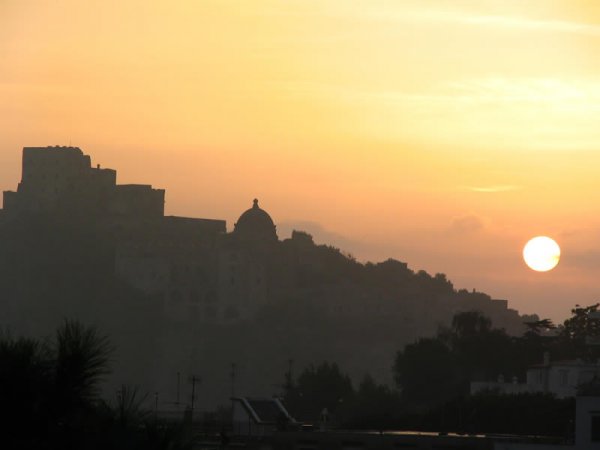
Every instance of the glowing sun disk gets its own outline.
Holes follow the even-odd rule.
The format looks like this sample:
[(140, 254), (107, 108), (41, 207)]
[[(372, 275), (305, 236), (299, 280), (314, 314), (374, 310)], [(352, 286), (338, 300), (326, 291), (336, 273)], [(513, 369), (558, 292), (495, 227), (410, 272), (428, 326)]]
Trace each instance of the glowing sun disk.
[(523, 257), (527, 265), (535, 271), (544, 272), (551, 270), (558, 264), (560, 257), (560, 248), (554, 239), (544, 236), (537, 236), (528, 241), (523, 250)]

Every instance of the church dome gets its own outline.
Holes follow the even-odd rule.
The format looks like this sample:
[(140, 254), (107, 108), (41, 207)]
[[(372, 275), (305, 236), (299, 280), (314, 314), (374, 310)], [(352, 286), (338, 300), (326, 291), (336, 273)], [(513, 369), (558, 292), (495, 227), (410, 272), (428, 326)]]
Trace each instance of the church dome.
[(240, 216), (234, 227), (234, 232), (238, 235), (245, 238), (277, 240), (276, 228), (269, 214), (258, 206), (258, 200), (254, 199), (252, 208), (248, 209)]

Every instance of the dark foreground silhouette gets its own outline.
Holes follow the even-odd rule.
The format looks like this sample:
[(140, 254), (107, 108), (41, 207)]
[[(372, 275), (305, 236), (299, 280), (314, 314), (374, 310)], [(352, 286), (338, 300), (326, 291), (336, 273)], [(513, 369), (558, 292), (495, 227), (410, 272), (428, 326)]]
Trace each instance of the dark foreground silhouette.
[(185, 449), (180, 428), (160, 423), (140, 407), (144, 400), (135, 389), (124, 386), (120, 389), (114, 401), (108, 402), (99, 398), (99, 384), (109, 371), (109, 359), (112, 348), (107, 338), (101, 335), (93, 328), (87, 328), (77, 322), (67, 321), (57, 329), (54, 339), (40, 340), (25, 338), (13, 338), (6, 334), (0, 337), (0, 397), (2, 404), (0, 422), (0, 448), (7, 449), (158, 449)]
[[(490, 390), (474, 395), (470, 395), (470, 381), (496, 381), (499, 375), (508, 380), (524, 380), (527, 368), (541, 363), (545, 352), (558, 360), (578, 358), (582, 362), (596, 362), (600, 356), (600, 347), (589, 345), (590, 339), (600, 335), (599, 322), (591, 316), (598, 308), (598, 304), (585, 307), (577, 306), (571, 311), (573, 315), (557, 327), (548, 319), (529, 322), (525, 333), (518, 337), (508, 335), (504, 330), (493, 327), (491, 321), (477, 311), (456, 313), (450, 327), (442, 327), (434, 337), (420, 339), (398, 351), (393, 366), (396, 389), (377, 383), (368, 373), (356, 389), (351, 380), (335, 363), (324, 363), (307, 367), (296, 379), (286, 372), (283, 385), (285, 402), (292, 415), (302, 421), (318, 423), (323, 411), (327, 410), (329, 426), (348, 429), (409, 430), (473, 433), (500, 433), (555, 436), (568, 441), (572, 436), (575, 407), (574, 398), (557, 399), (550, 392), (532, 392), (510, 395)], [(591, 390), (598, 393), (598, 382), (595, 378), (589, 383), (580, 385), (579, 393)]]

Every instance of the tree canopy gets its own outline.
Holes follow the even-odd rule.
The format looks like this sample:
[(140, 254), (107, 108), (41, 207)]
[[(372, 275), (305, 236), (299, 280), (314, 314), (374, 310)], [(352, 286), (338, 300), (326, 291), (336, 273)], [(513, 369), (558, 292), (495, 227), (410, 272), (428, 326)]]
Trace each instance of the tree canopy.
[(513, 377), (523, 380), (528, 367), (542, 362), (544, 353), (548, 351), (553, 359), (573, 359), (596, 360), (600, 355), (600, 347), (595, 345), (593, 339), (600, 336), (600, 321), (591, 314), (597, 311), (599, 304), (585, 307), (577, 306), (571, 311), (573, 315), (557, 328), (548, 318), (528, 323), (526, 332), (521, 337), (511, 337), (502, 330), (494, 328), (490, 319), (475, 311), (461, 312), (455, 315), (449, 328), (441, 328), (435, 337), (419, 339), (398, 352), (393, 367), (396, 383), (402, 394), (403, 399), (417, 406), (428, 406), (468, 394), (471, 381), (494, 381), (501, 375), (507, 380)]
[(180, 436), (168, 427), (157, 428), (157, 423), (144, 423), (135, 391), (126, 387), (121, 390), (114, 406), (100, 398), (100, 383), (109, 372), (109, 359), (113, 349), (107, 337), (100, 334), (94, 327), (85, 327), (79, 322), (66, 320), (57, 330), (53, 339), (40, 340), (23, 337), (15, 338), (7, 334), (0, 335), (0, 398), (2, 402), (0, 447), (14, 449), (79, 449), (111, 449), (160, 448), (181, 448)]

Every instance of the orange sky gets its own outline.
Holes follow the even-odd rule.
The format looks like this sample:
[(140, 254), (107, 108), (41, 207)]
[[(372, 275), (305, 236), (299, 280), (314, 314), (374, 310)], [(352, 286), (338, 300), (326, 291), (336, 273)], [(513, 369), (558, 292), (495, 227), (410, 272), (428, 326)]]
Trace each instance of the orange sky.
[[(226, 219), (230, 227), (255, 196), (272, 215), (284, 238), (294, 226), (313, 232), (317, 241), (338, 245), (363, 260), (401, 259), (414, 269), (446, 273), (456, 286), (482, 290), (524, 312), (562, 320), (576, 303), (589, 304), (600, 298), (596, 274), (600, 264), (600, 3), (593, 0), (404, 1), (300, 0), (228, 1), (2, 0), (0, 12), (0, 189), (14, 189), (20, 176), (21, 146), (77, 144), (97, 163), (119, 170), (119, 182), (145, 182), (167, 189), (167, 213)], [(563, 259), (556, 270), (542, 275), (526, 268), (519, 253), (526, 240), (539, 233), (553, 236), (562, 247)]]

